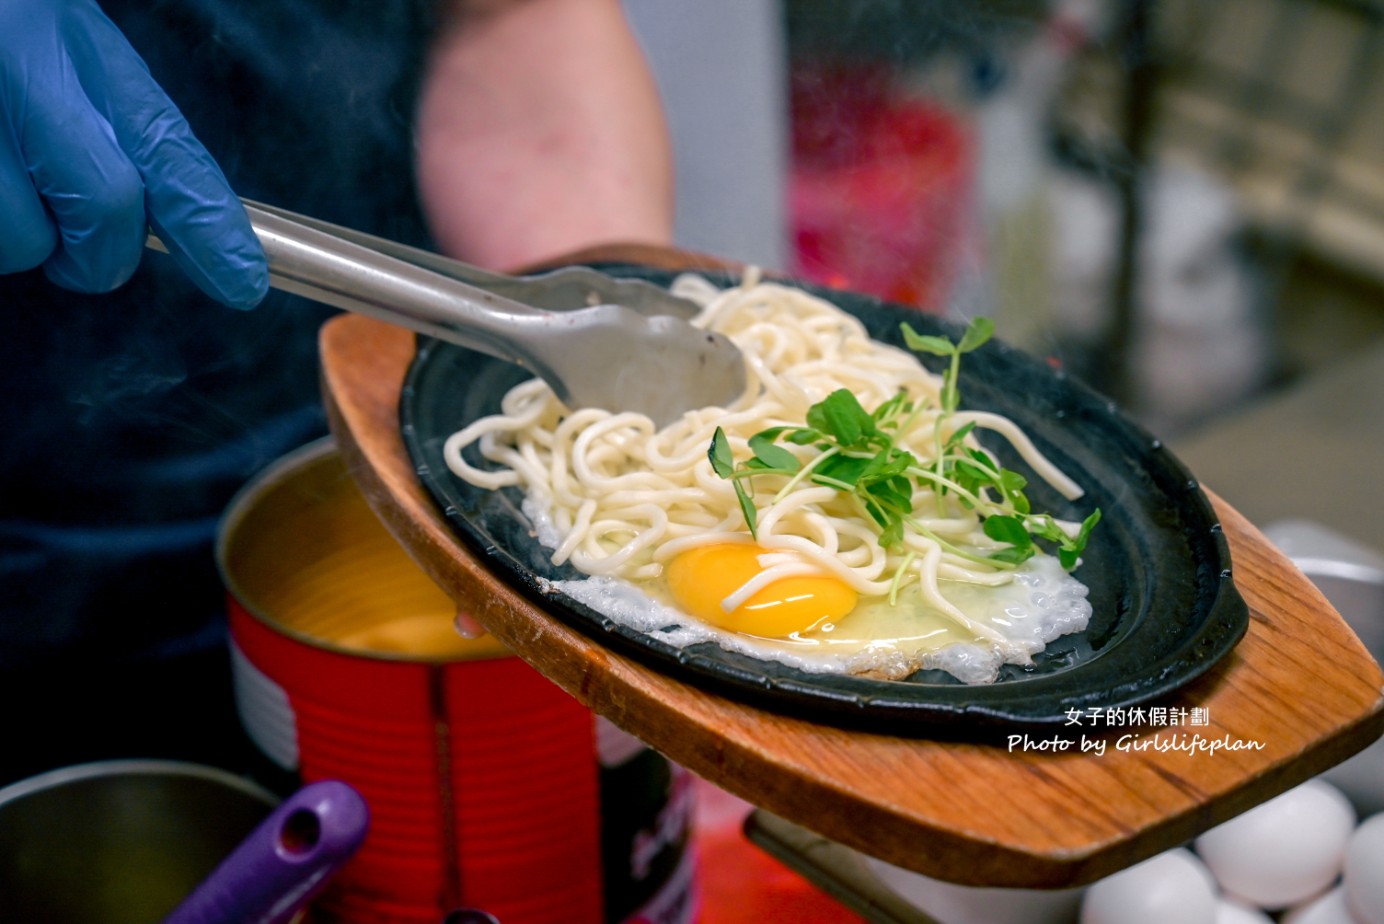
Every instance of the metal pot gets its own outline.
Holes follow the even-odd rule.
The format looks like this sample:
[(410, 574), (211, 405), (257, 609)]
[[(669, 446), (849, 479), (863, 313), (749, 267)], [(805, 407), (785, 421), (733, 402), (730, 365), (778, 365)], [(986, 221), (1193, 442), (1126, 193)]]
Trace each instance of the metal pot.
[(0, 789), (0, 894), (6, 920), (44, 922), (48, 924), (152, 924), (161, 920), (229, 855), (271, 813), (278, 801), (272, 794), (235, 775), (209, 767), (168, 761), (133, 760), (92, 763), (52, 771)]
[[(1319, 588), (1377, 661), (1384, 663), (1384, 553), (1362, 545), (1326, 527), (1310, 521), (1287, 520), (1269, 525), (1264, 532)], [(1325, 772), (1321, 777), (1346, 793), (1361, 817), (1384, 811), (1384, 741), (1383, 737), (1351, 758)]]

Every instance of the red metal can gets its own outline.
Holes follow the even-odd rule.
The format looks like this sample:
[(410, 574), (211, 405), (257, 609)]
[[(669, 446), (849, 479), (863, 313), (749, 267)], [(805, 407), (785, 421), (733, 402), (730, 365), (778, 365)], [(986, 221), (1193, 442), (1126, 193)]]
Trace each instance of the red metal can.
[(248, 485), (227, 510), (217, 555), (228, 592), (236, 695), (241, 720), (262, 753), (304, 782), (337, 777), (358, 788), (371, 807), (371, 830), (364, 844), (314, 906), (314, 920), (435, 924), (456, 907), (480, 908), (507, 924), (654, 921), (682, 924), (695, 918), (696, 891), (689, 831), (692, 788), (685, 772), (596, 716), (489, 637), (465, 640), (453, 630), (454, 604), (408, 557), (370, 510), (330, 441), (320, 441), (278, 461)]

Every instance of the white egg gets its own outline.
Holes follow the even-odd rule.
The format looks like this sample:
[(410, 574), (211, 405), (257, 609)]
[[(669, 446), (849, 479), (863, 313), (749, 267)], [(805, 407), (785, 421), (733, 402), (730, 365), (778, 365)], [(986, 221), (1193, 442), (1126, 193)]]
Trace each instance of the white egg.
[(1281, 920), (1285, 924), (1358, 924), (1346, 907), (1343, 888), (1337, 887), (1322, 895), (1292, 909), (1285, 913)]
[(1346, 901), (1358, 924), (1384, 924), (1384, 812), (1367, 819), (1357, 828), (1348, 845), (1344, 863), (1343, 884)]
[(1215, 924), (1273, 924), (1272, 919), (1261, 911), (1232, 900), (1222, 898), (1217, 902)]
[(1319, 780), (1310, 780), (1199, 836), (1194, 846), (1225, 892), (1249, 904), (1270, 910), (1287, 907), (1321, 893), (1336, 879), (1355, 820), (1354, 808), (1337, 789)]
[(1175, 848), (1092, 884), (1083, 897), (1079, 924), (1217, 924), (1217, 899), (1214, 881), (1205, 867), (1190, 851)]

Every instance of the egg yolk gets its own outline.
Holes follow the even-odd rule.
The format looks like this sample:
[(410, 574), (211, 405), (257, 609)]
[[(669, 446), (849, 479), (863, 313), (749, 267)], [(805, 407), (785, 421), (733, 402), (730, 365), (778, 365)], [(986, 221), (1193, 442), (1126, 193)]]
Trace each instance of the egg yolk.
[(684, 611), (714, 626), (743, 634), (767, 637), (785, 637), (808, 629), (825, 619), (838, 618), (850, 612), (856, 605), (857, 593), (840, 579), (824, 575), (806, 575), (786, 577), (764, 586), (728, 613), (722, 602), (765, 569), (758, 558), (767, 551), (755, 545), (723, 544), (698, 547), (675, 557), (666, 568), (665, 574), (672, 597)]

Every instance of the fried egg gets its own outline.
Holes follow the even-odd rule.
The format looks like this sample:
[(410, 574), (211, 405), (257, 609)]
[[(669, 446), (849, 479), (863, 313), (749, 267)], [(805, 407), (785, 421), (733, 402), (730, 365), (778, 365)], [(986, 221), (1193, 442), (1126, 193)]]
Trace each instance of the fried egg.
[[(797, 574), (773, 580), (756, 589), (752, 583), (784, 557), (752, 544), (715, 544), (693, 548), (675, 557), (666, 568), (664, 576), (669, 594), (681, 610), (715, 627), (754, 637), (781, 638), (791, 637), (849, 613), (857, 606), (858, 594), (843, 581), (826, 574)], [(752, 592), (742, 593), (748, 587)]]
[[(548, 587), (618, 623), (679, 648), (706, 642), (756, 658), (775, 661), (805, 672), (861, 675), (897, 681), (923, 669), (941, 669), (965, 683), (993, 683), (1004, 664), (1027, 665), (1051, 640), (1086, 629), (1092, 611), (1086, 586), (1064, 570), (1054, 557), (1040, 553), (1012, 571), (1001, 584), (938, 582), (943, 597), (1001, 640), (978, 637), (927, 602), (916, 583), (903, 586), (893, 602), (886, 596), (860, 596), (843, 581), (826, 573), (798, 574), (769, 582), (737, 601), (737, 594), (765, 569), (785, 563), (785, 554), (743, 542), (702, 546), (673, 558), (659, 579), (637, 582), (606, 576), (550, 582)], [(530, 518), (543, 518), (537, 505), (525, 505)]]

